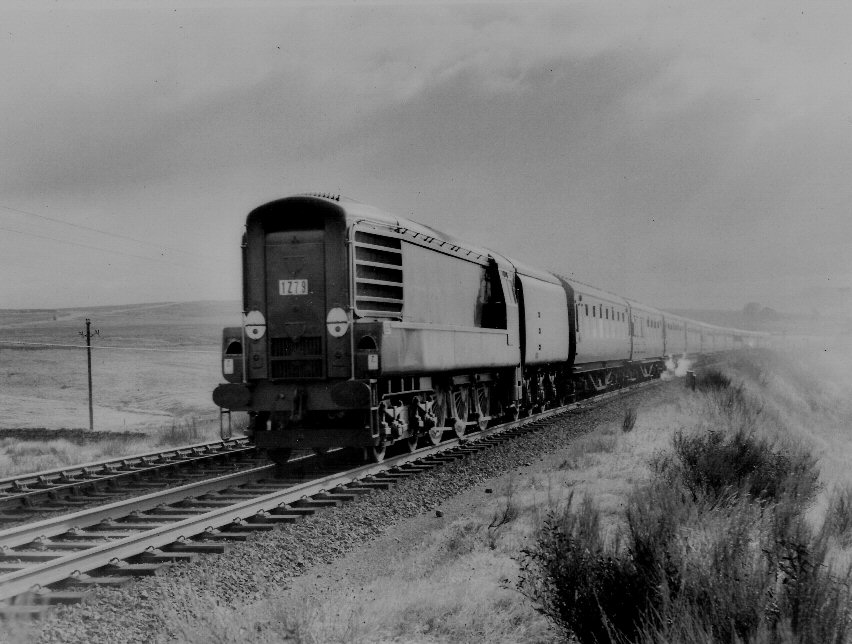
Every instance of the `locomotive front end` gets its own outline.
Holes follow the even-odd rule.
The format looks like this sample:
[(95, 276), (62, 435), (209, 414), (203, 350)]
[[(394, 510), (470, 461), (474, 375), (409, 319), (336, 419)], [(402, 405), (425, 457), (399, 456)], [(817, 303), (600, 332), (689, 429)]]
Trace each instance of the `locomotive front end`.
[(227, 382), (214, 390), (214, 400), (221, 408), (250, 412), (249, 432), (258, 446), (268, 449), (275, 460), (285, 460), (291, 449), (370, 444), (370, 386), (354, 379), (350, 285), (345, 210), (334, 198), (301, 196), (274, 201), (253, 211), (247, 218), (243, 249), (243, 296), (244, 322), (238, 343), (234, 328), (226, 329), (223, 338), (223, 374)]

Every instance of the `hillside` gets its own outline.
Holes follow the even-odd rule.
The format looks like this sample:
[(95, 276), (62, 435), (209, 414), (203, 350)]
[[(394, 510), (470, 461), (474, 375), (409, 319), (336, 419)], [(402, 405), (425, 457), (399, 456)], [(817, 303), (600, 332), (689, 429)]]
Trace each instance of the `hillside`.
[(219, 418), (209, 394), (220, 380), (219, 356), (222, 327), (240, 324), (241, 305), (237, 302), (204, 301), (183, 303), (160, 303), (49, 310), (0, 310), (0, 326), (4, 331), (0, 346), (0, 427), (88, 427), (88, 402), (85, 342), (81, 336), (87, 316), (92, 320), (92, 329), (99, 332), (92, 340), (92, 364), (96, 430), (144, 429), (187, 420)]

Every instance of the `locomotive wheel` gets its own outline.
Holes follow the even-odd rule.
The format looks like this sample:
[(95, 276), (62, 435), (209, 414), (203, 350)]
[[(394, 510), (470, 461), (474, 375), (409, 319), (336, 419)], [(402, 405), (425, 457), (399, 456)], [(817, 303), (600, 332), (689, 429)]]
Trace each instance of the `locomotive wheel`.
[(293, 450), (289, 448), (275, 448), (273, 449), (268, 449), (267, 453), (270, 459), (279, 466), (284, 466), (288, 461)]
[(449, 413), (449, 396), (447, 390), (440, 388), (435, 388), (433, 410), (436, 419), (436, 423), (434, 427), (430, 429), (428, 433), (430, 441), (433, 445), (437, 445), (442, 441)]
[(453, 427), (455, 434), (458, 438), (462, 438), (466, 431), (466, 425), (469, 413), (469, 403), (470, 389), (466, 386), (462, 386), (452, 392), (453, 410), (453, 415), (455, 419)]
[(417, 396), (413, 397), (408, 406), (408, 431), (414, 433), (406, 439), (406, 446), (409, 452), (415, 452), (418, 446), (420, 436), (416, 428), (419, 426), (419, 411), (421, 403), (421, 399)]
[(417, 450), (419, 440), (419, 436), (415, 435), (406, 439), (406, 446), (409, 452), (413, 452)]
[(405, 445), (408, 449), (409, 452), (413, 452), (417, 450), (417, 445), (420, 441), (420, 436), (417, 435), (417, 430), (412, 428), (416, 427), (414, 420), (417, 414), (414, 402), (408, 408), (408, 430), (415, 433), (405, 439)]
[(476, 397), (476, 405), (475, 409), (478, 415), (477, 422), (480, 430), (485, 430), (488, 426), (492, 416), (491, 389), (488, 384), (483, 384), (476, 387), (475, 393)]
[(380, 463), (384, 461), (386, 450), (386, 444), (382, 438), (375, 438), (373, 447), (365, 447), (365, 460), (375, 463)]

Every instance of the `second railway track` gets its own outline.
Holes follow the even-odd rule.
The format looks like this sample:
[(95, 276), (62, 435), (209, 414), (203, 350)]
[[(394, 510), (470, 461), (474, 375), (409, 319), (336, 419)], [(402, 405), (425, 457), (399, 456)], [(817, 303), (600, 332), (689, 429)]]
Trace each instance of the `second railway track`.
[(0, 479), (0, 527), (37, 520), (41, 516), (106, 502), (123, 497), (137, 496), (156, 489), (195, 479), (206, 478), (251, 467), (265, 461), (264, 457), (245, 438), (190, 445), (104, 461), (85, 464)]

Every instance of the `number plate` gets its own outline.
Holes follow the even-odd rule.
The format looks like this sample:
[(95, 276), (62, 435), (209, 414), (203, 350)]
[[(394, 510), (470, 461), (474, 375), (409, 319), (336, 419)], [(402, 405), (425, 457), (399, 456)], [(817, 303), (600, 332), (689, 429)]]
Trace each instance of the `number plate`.
[(308, 295), (308, 279), (296, 279), (294, 280), (279, 280), (279, 294), (283, 296), (292, 295)]

